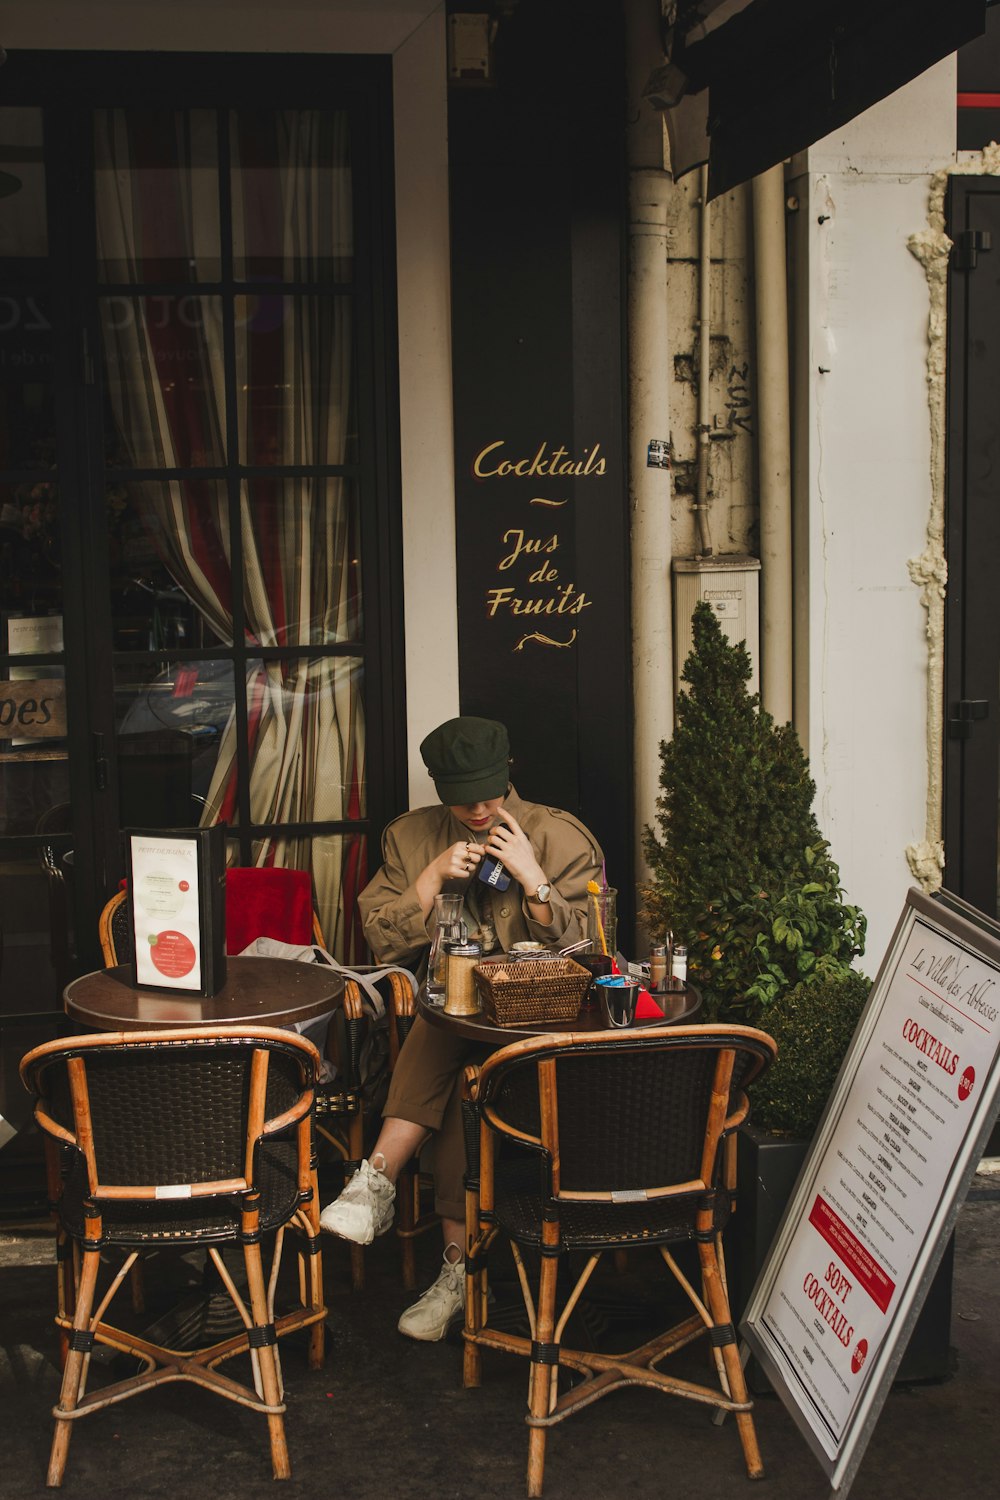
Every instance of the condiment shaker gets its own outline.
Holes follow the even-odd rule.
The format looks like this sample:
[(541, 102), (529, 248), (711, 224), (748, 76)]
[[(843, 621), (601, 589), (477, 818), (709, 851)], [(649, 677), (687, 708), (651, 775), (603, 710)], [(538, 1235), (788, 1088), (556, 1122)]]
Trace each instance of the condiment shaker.
[(671, 972), (671, 989), (680, 989), (685, 986), (687, 978), (687, 950), (685, 945), (674, 944)]
[(446, 943), (447, 956), (446, 989), (443, 1009), (445, 1014), (456, 1016), (465, 1016), (477, 1014), (481, 1008), (476, 991), (474, 971), (482, 955), (482, 948), (479, 942), (471, 940)]
[(655, 944), (650, 947), (649, 970), (649, 986), (652, 993), (662, 992), (666, 988), (667, 968), (667, 952), (665, 944)]

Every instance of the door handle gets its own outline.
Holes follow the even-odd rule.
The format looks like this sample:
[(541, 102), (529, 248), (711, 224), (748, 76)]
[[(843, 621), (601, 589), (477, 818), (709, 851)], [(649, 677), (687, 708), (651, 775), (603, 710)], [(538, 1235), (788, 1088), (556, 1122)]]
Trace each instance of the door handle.
[(948, 734), (950, 739), (967, 739), (971, 737), (973, 722), (987, 719), (989, 715), (989, 704), (987, 700), (960, 700), (953, 705), (953, 712), (948, 721)]
[(109, 783), (108, 761), (105, 752), (105, 734), (95, 731), (92, 735), (92, 748), (94, 779), (95, 789), (99, 792), (107, 791)]

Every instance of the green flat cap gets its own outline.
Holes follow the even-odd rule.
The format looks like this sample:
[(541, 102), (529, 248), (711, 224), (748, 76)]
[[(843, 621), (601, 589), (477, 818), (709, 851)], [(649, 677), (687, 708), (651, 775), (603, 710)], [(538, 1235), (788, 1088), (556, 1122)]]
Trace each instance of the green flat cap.
[(445, 722), (430, 732), (420, 745), (421, 756), (432, 778), (441, 802), (450, 806), (468, 805), (505, 796), (509, 782), (509, 741), (506, 727), (497, 721), (471, 716), (460, 716)]

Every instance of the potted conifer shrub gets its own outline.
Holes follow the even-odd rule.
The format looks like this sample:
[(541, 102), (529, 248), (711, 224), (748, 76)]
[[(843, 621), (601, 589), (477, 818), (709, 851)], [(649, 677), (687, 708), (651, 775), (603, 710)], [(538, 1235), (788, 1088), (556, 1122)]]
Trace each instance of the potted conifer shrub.
[(646, 827), (644, 847), (652, 878), (638, 890), (643, 920), (651, 936), (672, 930), (676, 941), (687, 942), (689, 978), (702, 990), (706, 1019), (761, 1020), (777, 996), (793, 985), (847, 972), (864, 947), (865, 919), (858, 909), (844, 901), (837, 868), (811, 810), (815, 791), (804, 752), (791, 725), (778, 726), (747, 687), (752, 668), (745, 646), (728, 642), (710, 606), (701, 601), (693, 614), (693, 648), (681, 675), (689, 690), (678, 695), (675, 735), (661, 746), (661, 775), (655, 828)]
[[(730, 1239), (735, 1311), (744, 1305), (774, 1236), (870, 990), (870, 981), (852, 967), (864, 951), (865, 917), (844, 898), (839, 871), (812, 811), (815, 789), (804, 752), (791, 725), (777, 725), (748, 688), (752, 668), (746, 648), (727, 640), (711, 607), (702, 601), (693, 614), (693, 648), (681, 675), (687, 689), (678, 696), (674, 737), (661, 745), (661, 775), (655, 827), (646, 828), (644, 847), (652, 878), (639, 888), (640, 911), (653, 939), (669, 930), (688, 947), (688, 977), (703, 991), (703, 1019), (739, 1021), (769, 1030), (779, 1044), (779, 1058), (753, 1093), (751, 1127), (740, 1136), (738, 1212)], [(950, 1317), (950, 1256), (946, 1258), (909, 1347), (923, 1351), (915, 1362), (908, 1353), (898, 1378), (938, 1378), (946, 1374)], [(930, 1338), (924, 1326), (943, 1275), (946, 1306), (939, 1309)]]

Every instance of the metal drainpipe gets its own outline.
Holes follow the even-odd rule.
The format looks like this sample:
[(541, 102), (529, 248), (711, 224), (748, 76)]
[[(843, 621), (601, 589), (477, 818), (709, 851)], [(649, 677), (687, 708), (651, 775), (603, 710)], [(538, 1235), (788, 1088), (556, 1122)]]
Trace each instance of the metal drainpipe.
[(710, 437), (710, 373), (711, 351), (710, 339), (711, 283), (711, 209), (708, 194), (708, 168), (706, 164), (700, 170), (699, 259), (699, 312), (698, 316), (699, 356), (697, 430), (697, 475), (695, 510), (700, 545), (699, 555), (706, 558), (713, 554), (709, 509)]
[(763, 705), (779, 724), (792, 720), (792, 560), (790, 404), (785, 226), (784, 166), (780, 163), (752, 180), (752, 201), (755, 278), (756, 363), (761, 576), (761, 668)]
[(629, 110), (627, 135), (629, 168), (628, 385), (632, 650), (634, 725), (635, 874), (638, 881), (649, 877), (642, 849), (643, 829), (654, 821), (659, 787), (659, 745), (673, 733), (673, 683), (671, 478), (668, 470), (646, 466), (649, 440), (670, 437), (670, 353), (667, 306), (667, 210), (672, 181), (664, 165), (664, 129), (662, 117), (641, 100), (641, 92), (653, 67), (662, 63), (658, 6), (647, 0), (628, 0), (626, 11)]

